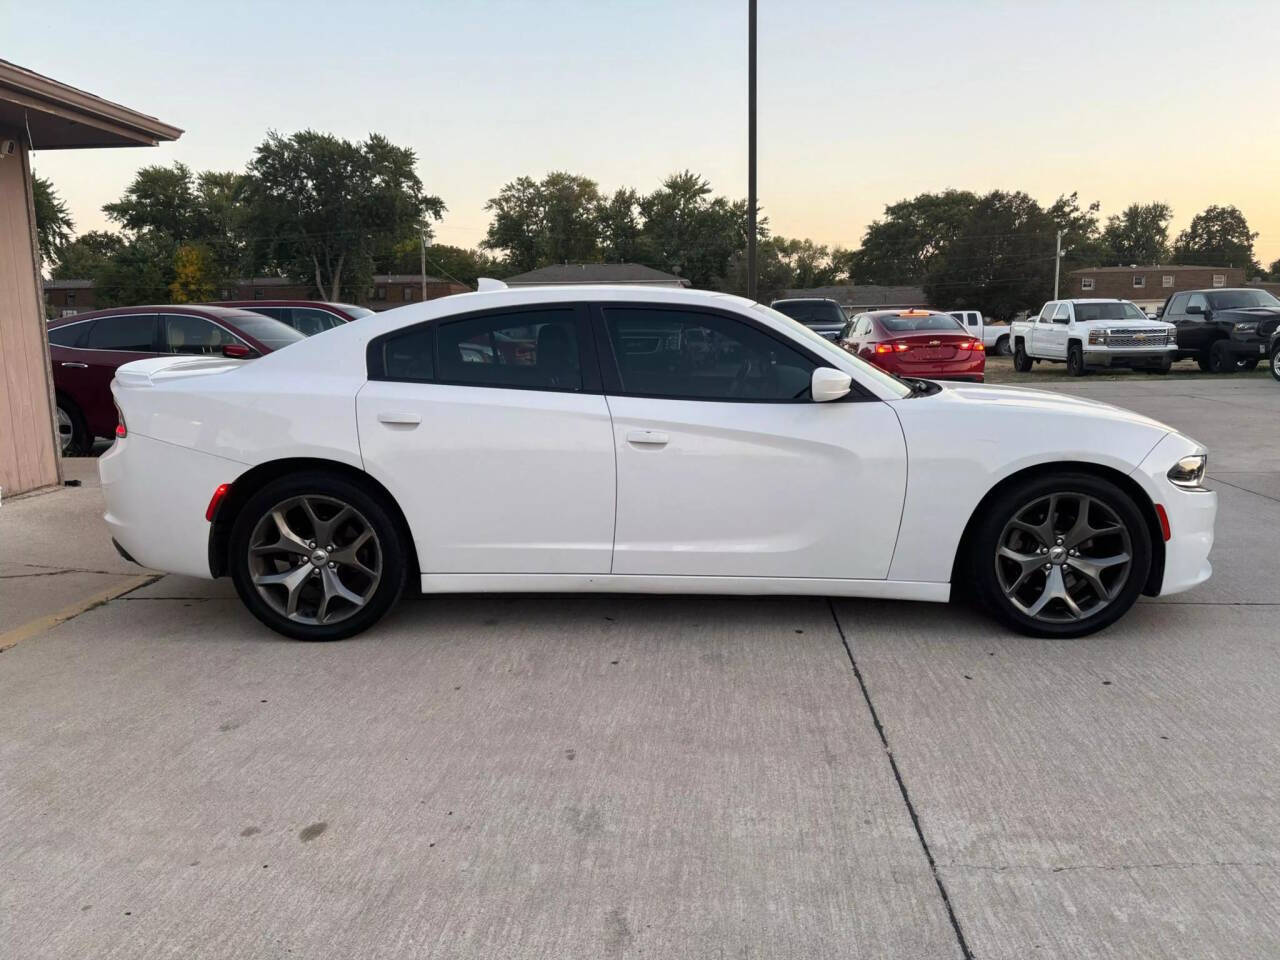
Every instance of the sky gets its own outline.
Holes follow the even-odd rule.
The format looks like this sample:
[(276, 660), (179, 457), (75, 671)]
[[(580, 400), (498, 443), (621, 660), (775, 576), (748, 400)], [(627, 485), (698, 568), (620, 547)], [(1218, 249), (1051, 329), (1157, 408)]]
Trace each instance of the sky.
[[(100, 206), (117, 198), (140, 166), (180, 160), (197, 169), (242, 169), (267, 130), (319, 129), (357, 140), (374, 131), (416, 151), (424, 186), (448, 205), (436, 242), (472, 247), (485, 235), (485, 201), (515, 177), (561, 169), (592, 177), (607, 191), (626, 185), (647, 193), (670, 173), (689, 168), (709, 178), (717, 194), (746, 196), (746, 0), (608, 0), (309, 2), (0, 1), (0, 57), (182, 127), (181, 140), (152, 149), (37, 152), (33, 163), (67, 201), (79, 231), (108, 227)], [(1258, 233), (1256, 256), (1265, 265), (1280, 257), (1280, 129), (1274, 110), (1280, 83), (1280, 3), (1248, 0), (1224, 7), (1198, 2), (818, 2), (759, 0), (759, 196), (773, 233), (853, 248), (885, 205), (924, 191), (1022, 189), (1045, 205), (1073, 190), (1111, 215), (1132, 202), (1165, 201), (1175, 210), (1171, 237), (1209, 204), (1235, 204)]]

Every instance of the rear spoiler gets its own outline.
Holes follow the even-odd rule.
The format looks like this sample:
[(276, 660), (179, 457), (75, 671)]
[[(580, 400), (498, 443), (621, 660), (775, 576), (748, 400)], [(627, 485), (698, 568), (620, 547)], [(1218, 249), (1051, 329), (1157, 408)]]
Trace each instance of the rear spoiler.
[(236, 369), (250, 361), (238, 359), (202, 356), (168, 356), (144, 359), (127, 363), (116, 369), (115, 379), (123, 387), (148, 387), (167, 380), (224, 373)]

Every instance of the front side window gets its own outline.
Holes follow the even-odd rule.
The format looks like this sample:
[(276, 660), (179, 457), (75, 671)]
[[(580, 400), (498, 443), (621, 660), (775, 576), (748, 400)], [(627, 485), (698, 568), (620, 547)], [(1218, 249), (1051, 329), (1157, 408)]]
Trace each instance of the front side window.
[(1038, 319), (1042, 323), (1047, 323), (1051, 322), (1055, 310), (1057, 306), (1057, 302), (1049, 302), (1043, 307)]
[(815, 364), (792, 347), (747, 323), (720, 314), (657, 308), (618, 308), (606, 308), (604, 314), (623, 392), (636, 395), (703, 400), (785, 402), (807, 398)]
[(191, 315), (162, 315), (162, 327), (167, 351), (174, 354), (197, 355), (220, 355), (223, 346), (240, 343), (233, 335), (204, 318)]
[(85, 348), (94, 349), (136, 352), (153, 352), (155, 348), (155, 314), (134, 314), (100, 318), (94, 324), (85, 343)]
[(572, 307), (488, 315), (438, 324), (436, 328), (437, 377), (443, 382), (481, 386), (573, 391), (583, 390), (576, 312)]
[(1200, 293), (1196, 293), (1191, 295), (1187, 303), (1187, 310), (1189, 311), (1194, 307), (1199, 307), (1202, 313), (1207, 307), (1207, 301), (1205, 295)]
[(1165, 316), (1173, 316), (1180, 315), (1185, 312), (1185, 308), (1188, 300), (1188, 294), (1177, 294), (1170, 300), (1165, 312)]
[(1056, 311), (1053, 317), (1054, 321), (1069, 321), (1070, 317), (1070, 304), (1063, 302), (1058, 304)]

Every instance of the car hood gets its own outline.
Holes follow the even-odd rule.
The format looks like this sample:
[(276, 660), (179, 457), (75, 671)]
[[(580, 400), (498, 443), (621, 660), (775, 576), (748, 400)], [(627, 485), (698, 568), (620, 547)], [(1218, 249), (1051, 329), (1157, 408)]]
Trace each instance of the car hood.
[(1280, 308), (1270, 307), (1243, 307), (1213, 311), (1213, 320), (1236, 322), (1257, 322), (1259, 333), (1265, 335), (1275, 330), (1280, 323)]
[[(1011, 412), (1020, 411), (1033, 415), (1062, 414), (1129, 424), (1162, 433), (1172, 432), (1173, 428), (1159, 421), (1133, 411), (1096, 400), (1030, 388), (981, 384), (941, 383), (942, 392), (936, 396), (950, 403), (967, 404), (982, 408), (982, 413), (1003, 409)], [(980, 415), (980, 411), (974, 410), (975, 415)]]

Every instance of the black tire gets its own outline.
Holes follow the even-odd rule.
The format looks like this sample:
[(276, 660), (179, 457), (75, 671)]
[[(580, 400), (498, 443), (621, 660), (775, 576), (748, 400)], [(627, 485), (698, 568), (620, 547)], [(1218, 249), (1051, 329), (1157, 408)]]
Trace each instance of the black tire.
[[(1100, 630), (1115, 622), (1134, 605), (1147, 580), (1152, 560), (1151, 532), (1136, 502), (1113, 482), (1090, 474), (1067, 472), (1055, 475), (1046, 475), (1024, 481), (1000, 492), (998, 500), (984, 509), (969, 542), (968, 577), (977, 600), (990, 614), (1014, 630), (1032, 636), (1055, 638), (1080, 637)], [(1056, 493), (1069, 502), (1072, 496), (1085, 496), (1104, 505), (1121, 522), (1128, 538), (1130, 560), (1128, 569), (1119, 571), (1123, 578), (1110, 585), (1115, 593), (1097, 611), (1080, 618), (1056, 622), (1029, 615), (1011, 601), (1000, 581), (997, 564), (1005, 561), (996, 558), (1001, 539), (1012, 519), (1036, 503)], [(1070, 559), (1058, 569), (1064, 578), (1069, 571), (1079, 585), (1086, 582), (1069, 567)], [(1097, 548), (1104, 554), (1117, 548), (1101, 536)], [(1054, 601), (1045, 610), (1053, 610)]]
[(1209, 370), (1214, 373), (1230, 373), (1245, 369), (1243, 365), (1246, 361), (1237, 361), (1231, 352), (1229, 342), (1225, 340), (1217, 340), (1211, 346), (1209, 352)]
[(1210, 349), (1206, 347), (1199, 352), (1196, 356), (1196, 362), (1201, 372), (1212, 372), (1212, 366)]
[(1280, 382), (1280, 340), (1278, 340), (1272, 350), (1270, 357), (1270, 370), (1274, 379)]
[(1084, 363), (1082, 347), (1079, 343), (1072, 343), (1068, 346), (1067, 363), (1067, 375), (1074, 377), (1079, 377), (1084, 375), (1086, 371)]
[(998, 337), (995, 346), (995, 352), (997, 355), (1006, 356), (1011, 353), (1010, 342), (1010, 337), (1006, 334)]
[[(359, 483), (336, 474), (317, 471), (294, 474), (271, 482), (245, 502), (233, 523), (227, 566), (241, 600), (254, 616), (273, 630), (291, 638), (309, 641), (326, 641), (346, 638), (369, 628), (389, 610), (403, 592), (407, 577), (409, 550), (406, 533), (400, 529), (390, 505)], [(332, 565), (302, 557), (296, 559), (296, 568), (305, 575), (299, 590), (298, 613), (304, 613), (305, 591), (328, 593), (328, 576), (324, 568), (349, 578), (344, 585), (350, 592), (365, 586), (370, 590), (361, 607), (344, 600), (345, 607), (356, 607), (334, 622), (300, 622), (287, 616), (260, 593), (251, 564), (250, 551), (251, 538), (261, 521), (265, 522), (274, 508), (302, 498), (347, 506), (371, 532), (379, 561), (376, 580), (371, 576), (352, 587), (349, 573), (344, 574)], [(284, 552), (268, 561), (287, 574), (290, 563), (281, 561)], [(287, 595), (292, 595), (292, 589), (278, 583)], [(360, 550), (372, 550), (367, 541)], [(307, 571), (317, 580), (307, 581)], [(274, 597), (274, 591), (263, 591)]]
[(65, 396), (57, 395), (58, 426), (62, 457), (76, 457), (88, 455), (92, 451), (94, 438), (89, 432), (83, 415), (76, 403)]
[(1014, 359), (1014, 369), (1018, 372), (1024, 373), (1032, 371), (1032, 359), (1026, 354), (1024, 343), (1020, 340), (1017, 344), (1013, 355)]

